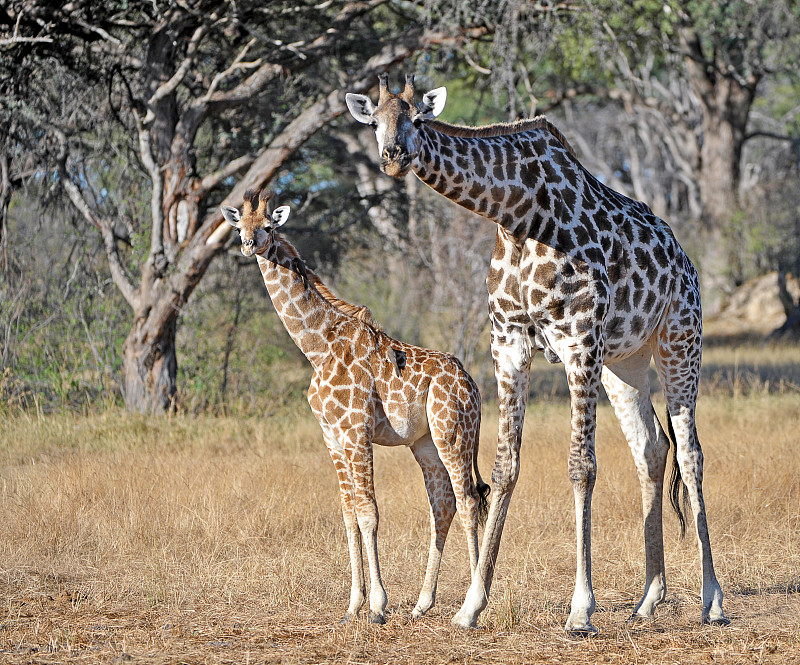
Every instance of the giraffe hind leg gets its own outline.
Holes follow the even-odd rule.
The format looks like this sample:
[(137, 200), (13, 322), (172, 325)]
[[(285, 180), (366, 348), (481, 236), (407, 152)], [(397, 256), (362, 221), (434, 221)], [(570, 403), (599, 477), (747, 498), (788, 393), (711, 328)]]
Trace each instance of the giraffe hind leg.
[(450, 526), (456, 511), (456, 503), (449, 477), (429, 434), (414, 443), (411, 448), (413, 454), (422, 471), (430, 506), (431, 537), (425, 577), (418, 601), (412, 613), (412, 619), (419, 618), (432, 608), (435, 603), (438, 576), (443, 551)]
[(669, 443), (656, 417), (650, 398), (649, 379), (648, 374), (651, 354), (649, 349), (645, 349), (637, 354), (617, 363), (606, 365), (603, 370), (602, 381), (631, 451), (640, 482), (644, 520), (645, 566), (645, 590), (632, 615), (630, 620), (649, 619), (653, 617), (656, 607), (666, 598), (666, 589), (662, 521), (662, 506), (663, 484)]
[[(722, 607), (723, 594), (715, 574), (704, 498), (702, 489), (703, 473), (703, 456), (696, 430), (695, 415), (699, 378), (702, 341), (699, 310), (693, 318), (676, 306), (681, 315), (671, 314), (664, 322), (655, 341), (656, 351), (654, 356), (667, 403), (669, 424), (674, 435), (675, 454), (691, 507), (701, 560), (702, 576), (702, 622), (719, 625), (726, 625), (730, 622), (724, 615)], [(688, 327), (683, 323), (688, 319), (694, 320), (694, 326)]]
[(456, 508), (467, 540), (471, 574), (475, 573), (479, 555), (478, 528), (485, 499), (486, 489), (477, 487), (472, 475), (474, 455), (477, 449), (477, 440), (479, 433), (472, 425), (476, 421), (471, 421), (461, 409), (456, 400), (451, 400), (446, 404), (436, 404), (434, 398), (430, 398), (433, 403), (429, 404), (428, 415), (432, 440), (447, 472), (455, 499)]

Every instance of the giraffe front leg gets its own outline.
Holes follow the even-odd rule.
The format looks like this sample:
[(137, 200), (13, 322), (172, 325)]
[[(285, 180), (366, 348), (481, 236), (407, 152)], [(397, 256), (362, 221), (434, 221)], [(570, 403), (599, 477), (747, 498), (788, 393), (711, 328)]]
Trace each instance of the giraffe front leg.
[(361, 536), (356, 518), (354, 489), (348, 462), (343, 450), (329, 426), (322, 425), (324, 439), (335, 468), (339, 485), (342, 511), (347, 536), (351, 573), (351, 590), (348, 608), (340, 623), (345, 624), (353, 620), (358, 614), (366, 599), (365, 579), (363, 565)]
[(498, 386), (499, 418), (499, 428), (496, 460), (492, 475), (493, 486), (492, 497), (486, 521), (478, 564), (462, 607), (452, 620), (453, 624), (463, 628), (475, 627), (480, 614), (487, 606), (503, 529), (510, 501), (519, 475), (522, 434), (528, 391), (531, 355), (527, 336), (520, 335), (511, 342), (500, 342), (493, 333), (492, 349)]
[(574, 593), (572, 597), (570, 614), (565, 626), (566, 631), (577, 636), (589, 636), (597, 632), (591, 621), (591, 616), (595, 609), (595, 599), (592, 586), (591, 571), (591, 504), (597, 469), (594, 445), (594, 436), (596, 425), (596, 411), (602, 362), (593, 355), (592, 349), (585, 347), (579, 363), (567, 366), (567, 375), (570, 388), (572, 437), (569, 458), (569, 474), (573, 487), (576, 515), (577, 564)]
[(422, 471), (429, 500), (431, 535), (425, 578), (417, 603), (412, 613), (412, 619), (419, 618), (434, 606), (439, 570), (443, 551), (450, 526), (456, 510), (455, 499), (447, 472), (429, 434), (414, 443), (411, 450)]
[(373, 453), (371, 437), (368, 433), (368, 427), (345, 430), (342, 434), (343, 446), (353, 480), (355, 503), (355, 514), (363, 545), (367, 555), (370, 577), (370, 588), (369, 599), (370, 611), (369, 616), (372, 623), (385, 624), (385, 610), (387, 603), (387, 596), (381, 578), (378, 556), (377, 537), (379, 518), (374, 490), (373, 473)]

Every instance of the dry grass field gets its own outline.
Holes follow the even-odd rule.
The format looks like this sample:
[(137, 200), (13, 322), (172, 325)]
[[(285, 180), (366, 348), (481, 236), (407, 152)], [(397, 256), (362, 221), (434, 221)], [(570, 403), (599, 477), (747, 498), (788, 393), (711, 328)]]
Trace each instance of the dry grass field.
[[(800, 395), (791, 379), (778, 388), (749, 369), (781, 364), (781, 354), (744, 362), (744, 370), (709, 376), (699, 412), (699, 430), (706, 457), (705, 487), (715, 561), (732, 625), (726, 629), (699, 626), (699, 558), (694, 539), (679, 540), (677, 521), (669, 511), (665, 527), (669, 597), (649, 626), (625, 624), (643, 586), (644, 571), (638, 484), (628, 450), (607, 404), (600, 409), (598, 431), (599, 474), (593, 510), (594, 583), (598, 606), (594, 621), (601, 633), (591, 640), (569, 640), (563, 631), (575, 573), (573, 499), (567, 476), (568, 405), (564, 401), (532, 402), (526, 423), (522, 475), (511, 506), (490, 605), (476, 630), (464, 632), (449, 626), (469, 583), (464, 533), (454, 524), (442, 566), (437, 608), (419, 622), (408, 620), (423, 577), (427, 546), (428, 514), (421, 475), (407, 450), (378, 450), (375, 480), (381, 512), (380, 548), (389, 601), (388, 624), (373, 627), (364, 618), (346, 627), (336, 626), (347, 605), (349, 586), (348, 560), (335, 478), (315, 421), (303, 404), (265, 419), (179, 416), (153, 420), (112, 411), (83, 415), (4, 414), (0, 442), (0, 663), (596, 663), (800, 663)], [(485, 411), (481, 458), (484, 477), (490, 477), (497, 420), (490, 405)], [(734, 367), (729, 355), (709, 350), (709, 366)]]

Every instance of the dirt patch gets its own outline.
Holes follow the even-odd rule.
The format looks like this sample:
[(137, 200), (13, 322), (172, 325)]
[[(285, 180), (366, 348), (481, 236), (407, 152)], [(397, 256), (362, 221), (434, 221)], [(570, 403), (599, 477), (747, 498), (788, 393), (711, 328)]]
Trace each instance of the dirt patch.
[[(143, 611), (114, 601), (87, 598), (81, 590), (53, 592), (57, 595), (26, 596), (15, 589), (3, 588), (6, 615), (0, 630), (3, 639), (0, 658), (5, 663), (293, 663), (472, 663), (476, 664), (637, 662), (682, 663), (800, 663), (800, 596), (796, 592), (728, 593), (725, 606), (733, 623), (727, 629), (697, 625), (698, 603), (696, 598), (673, 593), (652, 623), (627, 624), (632, 604), (601, 606), (594, 617), (599, 634), (592, 639), (574, 640), (563, 633), (561, 621), (548, 616), (525, 616), (509, 629), (485, 627), (467, 632), (450, 626), (449, 617), (456, 609), (455, 604), (413, 623), (409, 620), (409, 608), (398, 608), (389, 614), (386, 626), (373, 626), (362, 618), (347, 626), (337, 626), (337, 616), (328, 613), (315, 617), (298, 617), (296, 613), (252, 606), (246, 598), (240, 605), (181, 612)], [(489, 609), (487, 625), (494, 620)]]

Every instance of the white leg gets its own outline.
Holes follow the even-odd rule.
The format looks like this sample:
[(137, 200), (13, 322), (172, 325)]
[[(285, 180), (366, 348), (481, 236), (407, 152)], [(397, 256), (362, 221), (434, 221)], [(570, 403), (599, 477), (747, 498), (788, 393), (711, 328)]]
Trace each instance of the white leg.
[(491, 501), (486, 522), (477, 568), (462, 606), (451, 622), (456, 625), (465, 628), (476, 626), (479, 615), (487, 605), (504, 525), (510, 500), (519, 475), (521, 442), (528, 392), (531, 355), (527, 336), (520, 335), (513, 343), (498, 341), (493, 335), (492, 348), (498, 385), (499, 419), (499, 428), (496, 460), (492, 475), (493, 484)]
[[(481, 499), (477, 485), (477, 477), (473, 478), (473, 461), (478, 449), (480, 432), (480, 423), (479, 406), (476, 420), (459, 405), (454, 405), (450, 384), (438, 377), (432, 381), (428, 394), (427, 411), (431, 439), (449, 478), (448, 484), (455, 499), (455, 504), (467, 540), (471, 575), (475, 573), (479, 557), (478, 529)], [(442, 390), (435, 390), (437, 383)], [(440, 395), (446, 395), (447, 399), (442, 399)]]
[(703, 454), (698, 441), (695, 423), (694, 409), (680, 404), (668, 398), (669, 416), (672, 422), (677, 450), (677, 458), (683, 481), (686, 486), (693, 515), (700, 553), (702, 570), (702, 611), (701, 620), (703, 624), (726, 625), (730, 623), (724, 615), (722, 607), (723, 594), (715, 574), (702, 487), (703, 471)]
[(641, 486), (644, 527), (646, 577), (644, 594), (637, 605), (631, 618), (649, 619), (653, 617), (656, 606), (666, 598), (666, 590), (662, 524), (662, 500), (664, 475), (669, 444), (663, 431), (655, 416), (650, 398), (648, 370), (651, 355), (648, 347), (641, 352), (614, 365), (604, 367), (602, 381), (631, 450)]
[[(695, 299), (673, 305), (673, 312), (664, 322), (654, 343), (656, 365), (663, 387), (680, 471), (691, 505), (702, 565), (702, 622), (725, 626), (730, 622), (724, 615), (722, 607), (723, 595), (715, 574), (702, 487), (703, 475), (703, 454), (698, 439), (695, 422), (695, 415), (700, 369), (702, 338), (700, 323), (699, 301)], [(686, 320), (692, 324), (687, 327)]]

